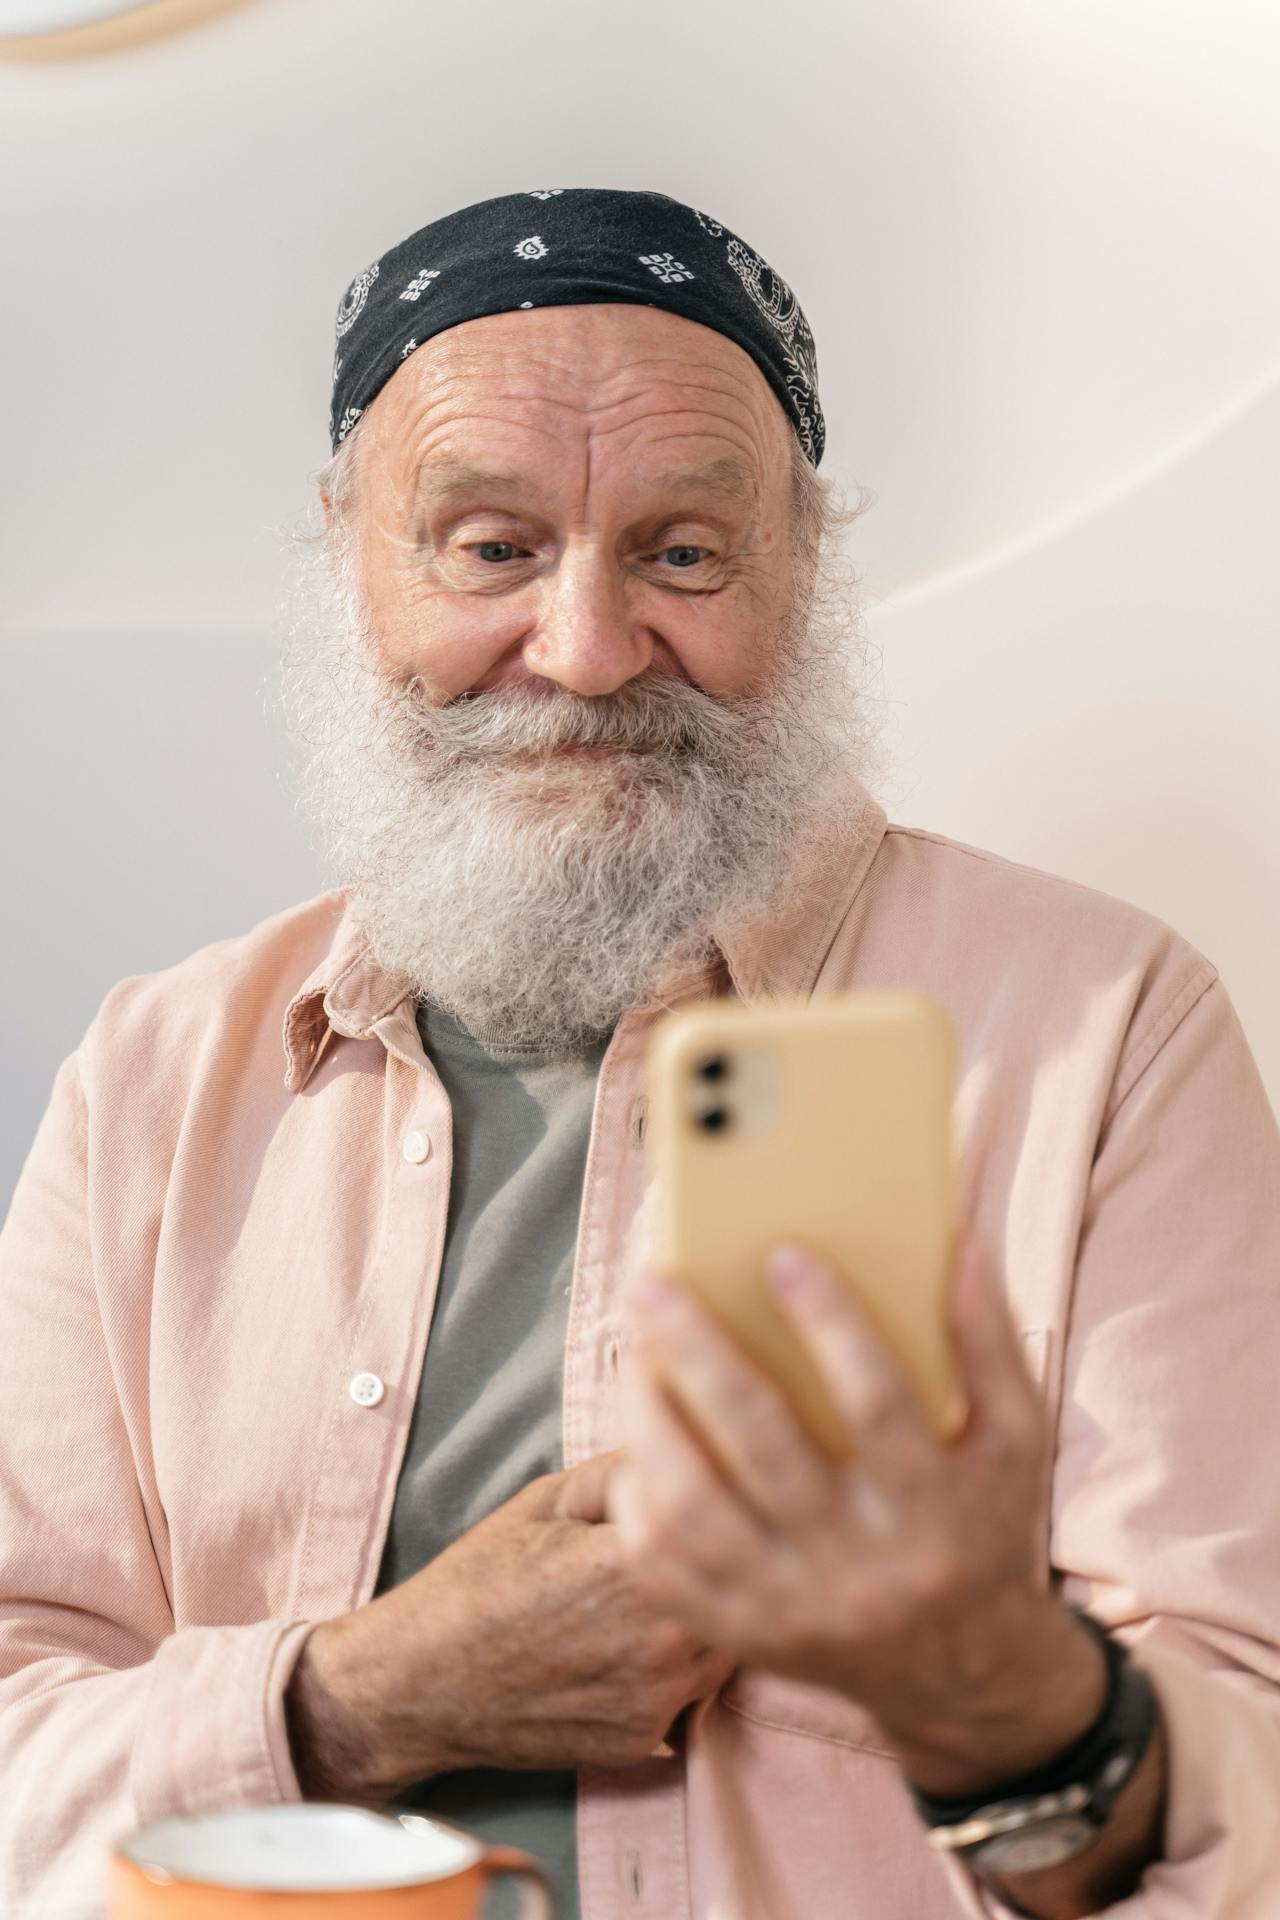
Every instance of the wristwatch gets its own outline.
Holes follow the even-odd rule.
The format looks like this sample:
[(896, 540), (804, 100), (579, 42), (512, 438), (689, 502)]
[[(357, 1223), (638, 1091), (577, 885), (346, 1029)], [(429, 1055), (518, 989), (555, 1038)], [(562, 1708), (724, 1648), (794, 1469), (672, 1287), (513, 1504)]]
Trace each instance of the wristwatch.
[(981, 1872), (1003, 1876), (1057, 1866), (1083, 1851), (1097, 1840), (1123, 1787), (1135, 1772), (1149, 1745), (1158, 1714), (1153, 1686), (1141, 1668), (1132, 1662), (1124, 1646), (1081, 1609), (1071, 1609), (1081, 1626), (1099, 1642), (1108, 1664), (1108, 1688), (1103, 1707), (1088, 1730), (1054, 1761), (1016, 1780), (969, 1798), (940, 1799), (911, 1788), (916, 1807), (928, 1828), (928, 1844), (958, 1856)]

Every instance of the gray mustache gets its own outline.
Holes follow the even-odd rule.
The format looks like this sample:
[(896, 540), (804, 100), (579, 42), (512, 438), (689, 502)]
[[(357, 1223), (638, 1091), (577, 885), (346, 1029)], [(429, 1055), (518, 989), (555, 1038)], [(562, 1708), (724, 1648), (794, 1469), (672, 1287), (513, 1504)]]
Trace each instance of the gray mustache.
[(685, 682), (664, 676), (647, 681), (639, 680), (606, 695), (586, 697), (567, 692), (543, 693), (520, 688), (464, 693), (443, 706), (431, 707), (415, 689), (406, 693), (414, 724), (429, 745), (444, 752), (472, 758), (520, 751), (549, 752), (561, 746), (601, 746), (653, 753), (715, 756), (731, 740), (741, 741), (750, 703), (720, 701)]

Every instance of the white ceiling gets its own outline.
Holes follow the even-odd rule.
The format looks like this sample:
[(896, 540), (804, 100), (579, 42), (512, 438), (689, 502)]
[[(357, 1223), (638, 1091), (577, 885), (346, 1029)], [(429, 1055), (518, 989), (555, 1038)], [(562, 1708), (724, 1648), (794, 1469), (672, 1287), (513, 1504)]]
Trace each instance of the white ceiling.
[(873, 594), (895, 598), (1072, 518), (1201, 434), (1280, 365), (1279, 120), (1280, 10), (1266, 0), (990, 0), (885, 0), (853, 7), (847, 0), (656, 0), (625, 10), (590, 0), (245, 0), (221, 11), (204, 0), (189, 31), (106, 50), (16, 42), (0, 54), (0, 238), (5, 266), (0, 335), (5, 424), (0, 621), (6, 631), (260, 629), (270, 622), (283, 576), (276, 528), (300, 511), (308, 472), (325, 458), (333, 307), (355, 271), (422, 222), (488, 194), (569, 184), (653, 186), (711, 211), (739, 231), (795, 286), (815, 328), (829, 430), (827, 465), (874, 487), (879, 503), (856, 533)]

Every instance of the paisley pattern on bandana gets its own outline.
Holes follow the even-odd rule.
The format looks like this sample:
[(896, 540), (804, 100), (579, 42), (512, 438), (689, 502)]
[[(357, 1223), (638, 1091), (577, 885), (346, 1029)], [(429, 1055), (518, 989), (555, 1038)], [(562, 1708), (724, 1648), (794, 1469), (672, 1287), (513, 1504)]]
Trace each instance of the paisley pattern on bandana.
[[(417, 346), (436, 334), (487, 314), (565, 305), (623, 302), (665, 309), (724, 334), (747, 352), (767, 379), (811, 464), (818, 466), (826, 445), (815, 346), (806, 317), (790, 285), (744, 240), (706, 213), (655, 191), (578, 188), (530, 190), (482, 201), (436, 219), (393, 247), (351, 281), (338, 306), (329, 429), (335, 451), (380, 390)], [(527, 233), (528, 199), (538, 201), (542, 232)]]
[(812, 443), (817, 376), (816, 353), (812, 334), (798, 301), (787, 283), (741, 240), (731, 236), (727, 250), (727, 260), (759, 312), (778, 334), (787, 366), (787, 382), (802, 420), (796, 424), (806, 451), (813, 458)]
[(336, 319), (336, 332), (339, 339), (349, 331), (364, 308), (370, 291), (380, 271), (380, 262), (375, 262), (372, 266), (357, 276), (350, 285), (339, 306)]
[(782, 278), (740, 241), (735, 238), (730, 240), (727, 251), (728, 260), (756, 307), (778, 333), (792, 357), (811, 385), (816, 385), (816, 361), (811, 333), (795, 296)]

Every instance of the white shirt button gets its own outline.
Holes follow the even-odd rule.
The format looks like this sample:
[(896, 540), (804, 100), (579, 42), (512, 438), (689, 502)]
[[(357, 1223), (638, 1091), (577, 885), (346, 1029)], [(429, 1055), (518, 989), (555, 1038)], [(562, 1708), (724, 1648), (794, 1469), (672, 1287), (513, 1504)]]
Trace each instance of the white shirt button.
[(385, 1388), (383, 1382), (377, 1375), (371, 1372), (361, 1372), (352, 1378), (349, 1385), (349, 1392), (353, 1400), (362, 1406), (369, 1407), (375, 1406), (384, 1398)]
[(405, 1136), (402, 1149), (405, 1159), (411, 1162), (420, 1163), (426, 1160), (431, 1150), (430, 1135), (423, 1130), (414, 1128)]

